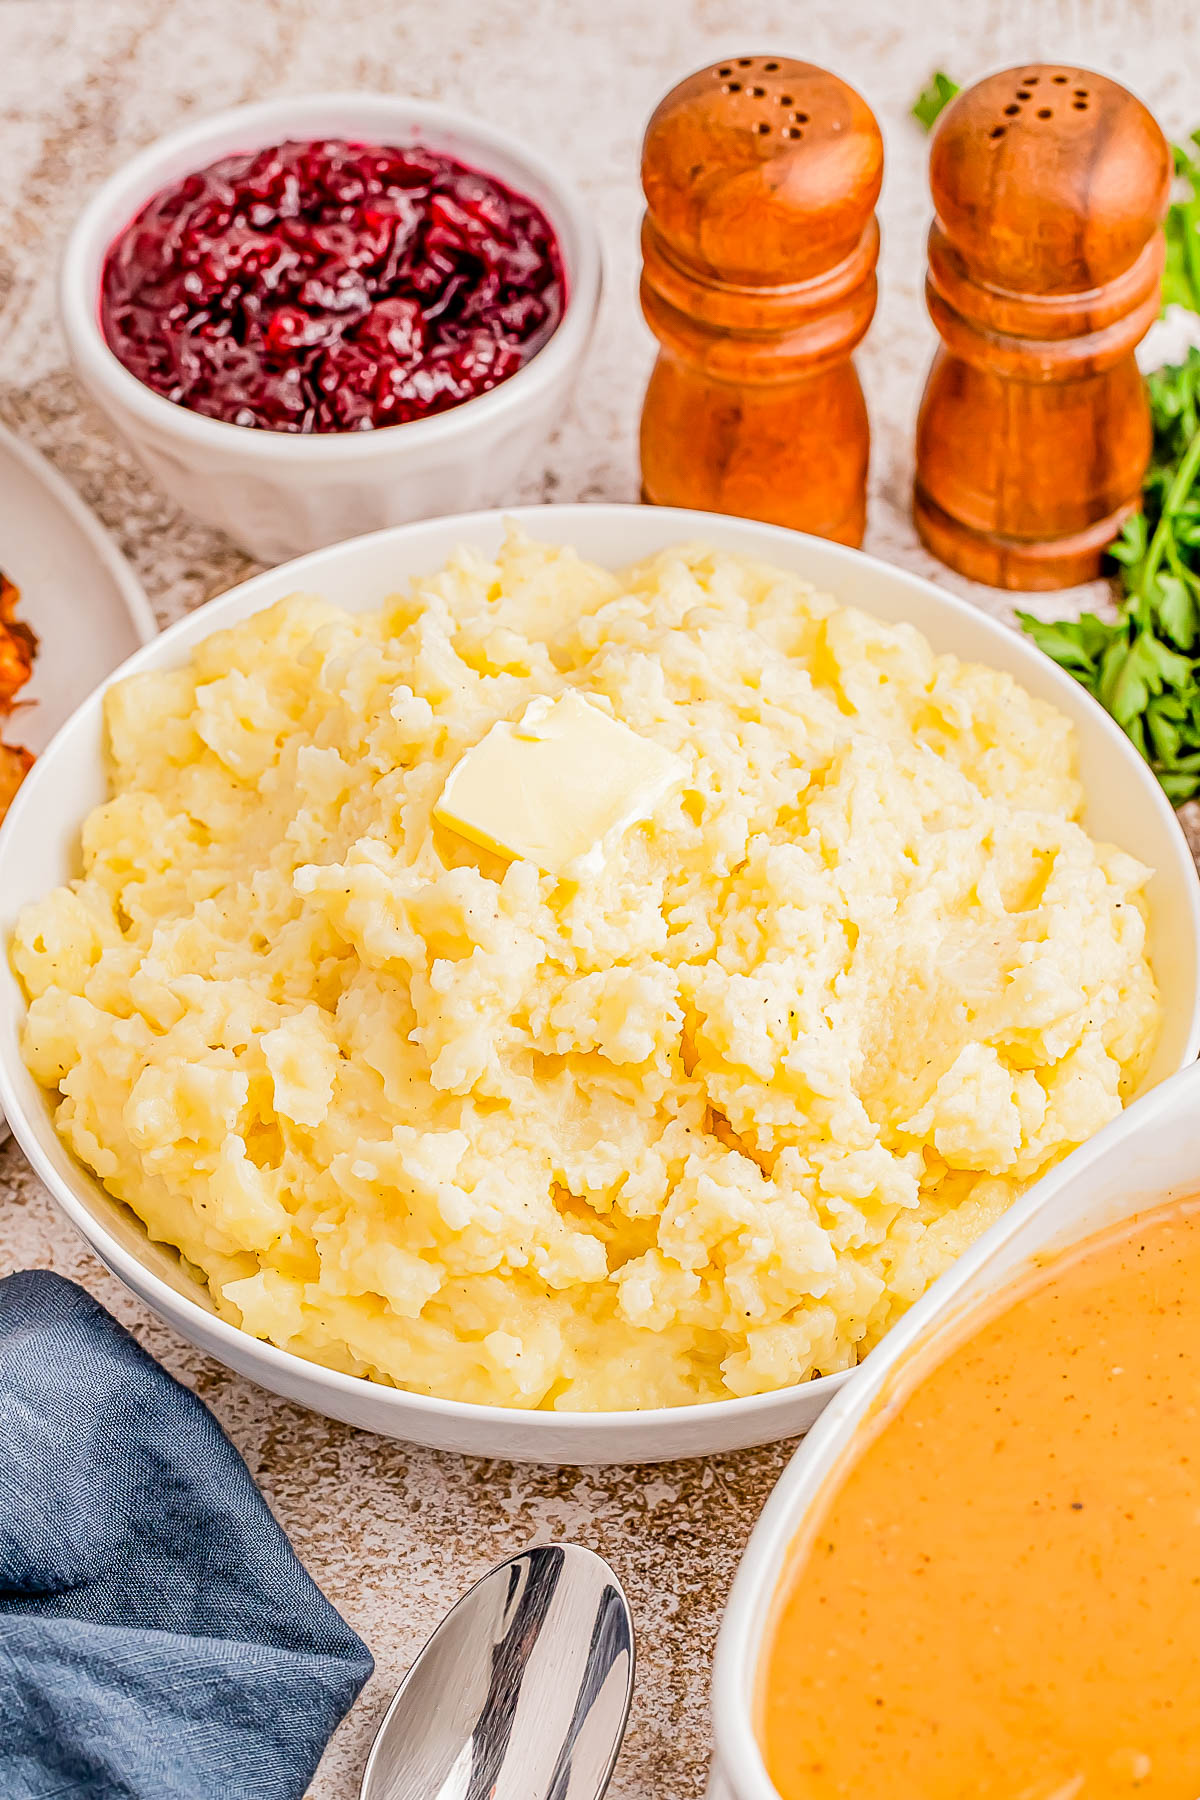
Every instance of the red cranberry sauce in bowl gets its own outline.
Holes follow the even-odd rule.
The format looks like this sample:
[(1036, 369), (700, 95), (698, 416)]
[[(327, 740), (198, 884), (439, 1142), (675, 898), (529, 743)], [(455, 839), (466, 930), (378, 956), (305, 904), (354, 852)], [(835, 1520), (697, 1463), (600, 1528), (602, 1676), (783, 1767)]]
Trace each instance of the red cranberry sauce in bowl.
[(554, 230), (538, 206), (495, 179), (420, 144), (401, 148), (324, 140), (279, 145), (223, 159), (159, 192), (112, 245), (104, 261), (99, 304), (103, 336), (124, 367), (154, 392), (192, 411), (233, 424), (293, 434), (362, 431), (418, 419), (453, 407), (498, 385), (532, 358), (558, 326), (567, 301), (563, 261)]

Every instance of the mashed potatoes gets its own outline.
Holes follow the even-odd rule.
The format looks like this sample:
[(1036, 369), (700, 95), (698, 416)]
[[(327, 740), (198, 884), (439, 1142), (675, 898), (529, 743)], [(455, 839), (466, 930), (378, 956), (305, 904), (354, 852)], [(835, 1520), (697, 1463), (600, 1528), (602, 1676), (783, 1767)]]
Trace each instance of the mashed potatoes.
[[(77, 1156), (204, 1276), (223, 1316), (303, 1356), (425, 1393), (522, 1407), (643, 1408), (750, 1394), (848, 1367), (1036, 1174), (1114, 1116), (1145, 1065), (1159, 1018), (1139, 895), (1148, 871), (1080, 829), (1070, 724), (1003, 675), (935, 654), (915, 631), (842, 608), (781, 571), (689, 545), (618, 577), (514, 533), (494, 562), (469, 551), (380, 612), (354, 616), (302, 594), (202, 643), (188, 668), (130, 678), (108, 696), (113, 797), (85, 823), (83, 878), (24, 911), (12, 955), (31, 998), (24, 1053), (39, 1082), (59, 1091), (57, 1126)], [(686, 761), (687, 779), (576, 883), (479, 849), (431, 818), (451, 768), (496, 723), (569, 688)]]

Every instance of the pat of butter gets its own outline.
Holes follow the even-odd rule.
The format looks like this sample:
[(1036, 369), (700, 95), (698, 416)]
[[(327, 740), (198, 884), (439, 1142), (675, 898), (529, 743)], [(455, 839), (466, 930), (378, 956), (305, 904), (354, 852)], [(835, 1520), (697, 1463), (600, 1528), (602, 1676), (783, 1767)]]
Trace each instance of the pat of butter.
[(654, 742), (646, 740), (571, 690), (554, 700), (542, 697), (532, 700), (518, 723), (498, 722), (453, 768), (433, 812), (437, 821), (475, 843), (510, 859), (527, 859), (547, 873), (575, 878), (599, 872), (609, 847), (634, 824), (649, 819), (662, 799), (682, 782), (687, 770), (683, 760)]

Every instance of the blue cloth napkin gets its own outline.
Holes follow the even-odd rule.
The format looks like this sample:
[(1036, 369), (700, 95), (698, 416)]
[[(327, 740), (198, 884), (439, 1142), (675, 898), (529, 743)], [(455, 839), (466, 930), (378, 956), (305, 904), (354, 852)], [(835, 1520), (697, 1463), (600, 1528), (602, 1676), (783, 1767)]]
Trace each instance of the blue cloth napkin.
[(300, 1800), (329, 1737), (372, 1670), (371, 1656), (301, 1567), (240, 1457), (203, 1404), (152, 1360), (118, 1323), (77, 1286), (43, 1270), (0, 1280), (0, 1797), (12, 1800)]

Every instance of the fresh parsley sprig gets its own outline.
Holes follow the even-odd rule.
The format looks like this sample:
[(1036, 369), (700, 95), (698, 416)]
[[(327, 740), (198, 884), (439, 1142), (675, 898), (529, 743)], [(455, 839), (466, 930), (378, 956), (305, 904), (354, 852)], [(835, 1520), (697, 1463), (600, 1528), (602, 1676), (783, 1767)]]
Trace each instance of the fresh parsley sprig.
[(1200, 795), (1200, 487), (1200, 350), (1192, 347), (1184, 364), (1155, 371), (1147, 380), (1154, 434), (1152, 455), (1143, 490), (1144, 511), (1131, 518), (1110, 551), (1120, 568), (1123, 590), (1115, 621), (1085, 613), (1076, 621), (1045, 622), (1020, 612), (1017, 620), (1038, 646), (1083, 684), (1114, 717), (1154, 769), (1175, 805)]

